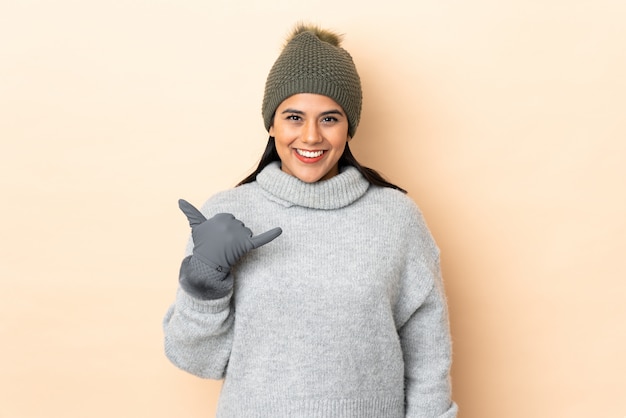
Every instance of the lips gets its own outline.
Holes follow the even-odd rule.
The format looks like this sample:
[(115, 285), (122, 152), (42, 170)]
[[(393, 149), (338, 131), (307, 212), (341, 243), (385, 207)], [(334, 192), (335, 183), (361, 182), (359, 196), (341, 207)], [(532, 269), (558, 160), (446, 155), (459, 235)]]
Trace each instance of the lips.
[(324, 150), (314, 150), (316, 151), (309, 150), (295, 149), (294, 155), (301, 161), (307, 163), (314, 163), (322, 159), (326, 151)]

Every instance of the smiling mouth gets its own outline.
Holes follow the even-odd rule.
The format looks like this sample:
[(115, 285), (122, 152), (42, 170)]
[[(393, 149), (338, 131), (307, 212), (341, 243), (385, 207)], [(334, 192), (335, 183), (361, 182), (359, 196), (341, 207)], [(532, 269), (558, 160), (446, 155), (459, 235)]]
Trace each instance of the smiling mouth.
[(296, 149), (296, 152), (301, 156), (308, 158), (315, 158), (321, 156), (324, 152), (324, 150), (312, 151), (303, 150), (299, 149)]
[(295, 149), (295, 154), (298, 159), (304, 162), (313, 163), (319, 161), (324, 155), (326, 151), (324, 150), (311, 151), (299, 149)]

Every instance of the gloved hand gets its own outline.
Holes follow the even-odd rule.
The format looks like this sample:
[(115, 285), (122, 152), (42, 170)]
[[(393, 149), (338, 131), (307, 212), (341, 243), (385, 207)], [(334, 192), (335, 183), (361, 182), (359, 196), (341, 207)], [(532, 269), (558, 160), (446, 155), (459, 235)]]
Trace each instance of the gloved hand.
[[(224, 280), (232, 267), (243, 255), (272, 241), (282, 233), (282, 229), (278, 227), (261, 234), (254, 236), (251, 230), (231, 214), (223, 213), (218, 214), (207, 220), (202, 213), (187, 201), (179, 199), (179, 207), (187, 217), (192, 229), (192, 236), (194, 244), (192, 260), (187, 260), (193, 262), (195, 258), (207, 266), (205, 277), (198, 277), (197, 272), (190, 274), (184, 272), (185, 261), (181, 270), (181, 284), (185, 290), (190, 291), (204, 299), (211, 299), (215, 296), (220, 297), (224, 295), (224, 289), (214, 289), (221, 286), (216, 281)], [(212, 295), (211, 289), (219, 290), (219, 295)]]

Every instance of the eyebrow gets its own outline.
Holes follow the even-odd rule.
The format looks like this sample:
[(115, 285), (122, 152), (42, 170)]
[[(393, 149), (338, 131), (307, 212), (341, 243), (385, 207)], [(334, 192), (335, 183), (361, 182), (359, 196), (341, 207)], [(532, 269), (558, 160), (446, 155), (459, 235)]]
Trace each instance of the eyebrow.
[[(319, 116), (333, 115), (337, 115), (344, 116), (343, 112), (337, 109), (334, 109), (322, 112)], [(304, 115), (306, 113), (304, 112), (296, 109), (288, 108), (281, 112), (281, 114), (291, 113), (294, 114)]]

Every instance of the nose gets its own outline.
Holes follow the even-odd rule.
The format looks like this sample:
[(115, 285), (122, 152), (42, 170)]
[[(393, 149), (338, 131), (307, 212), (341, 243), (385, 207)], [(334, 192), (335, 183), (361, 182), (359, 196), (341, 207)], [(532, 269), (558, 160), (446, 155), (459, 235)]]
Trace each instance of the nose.
[(318, 124), (314, 121), (308, 120), (304, 125), (302, 138), (303, 142), (308, 143), (317, 143), (322, 141), (322, 136)]

